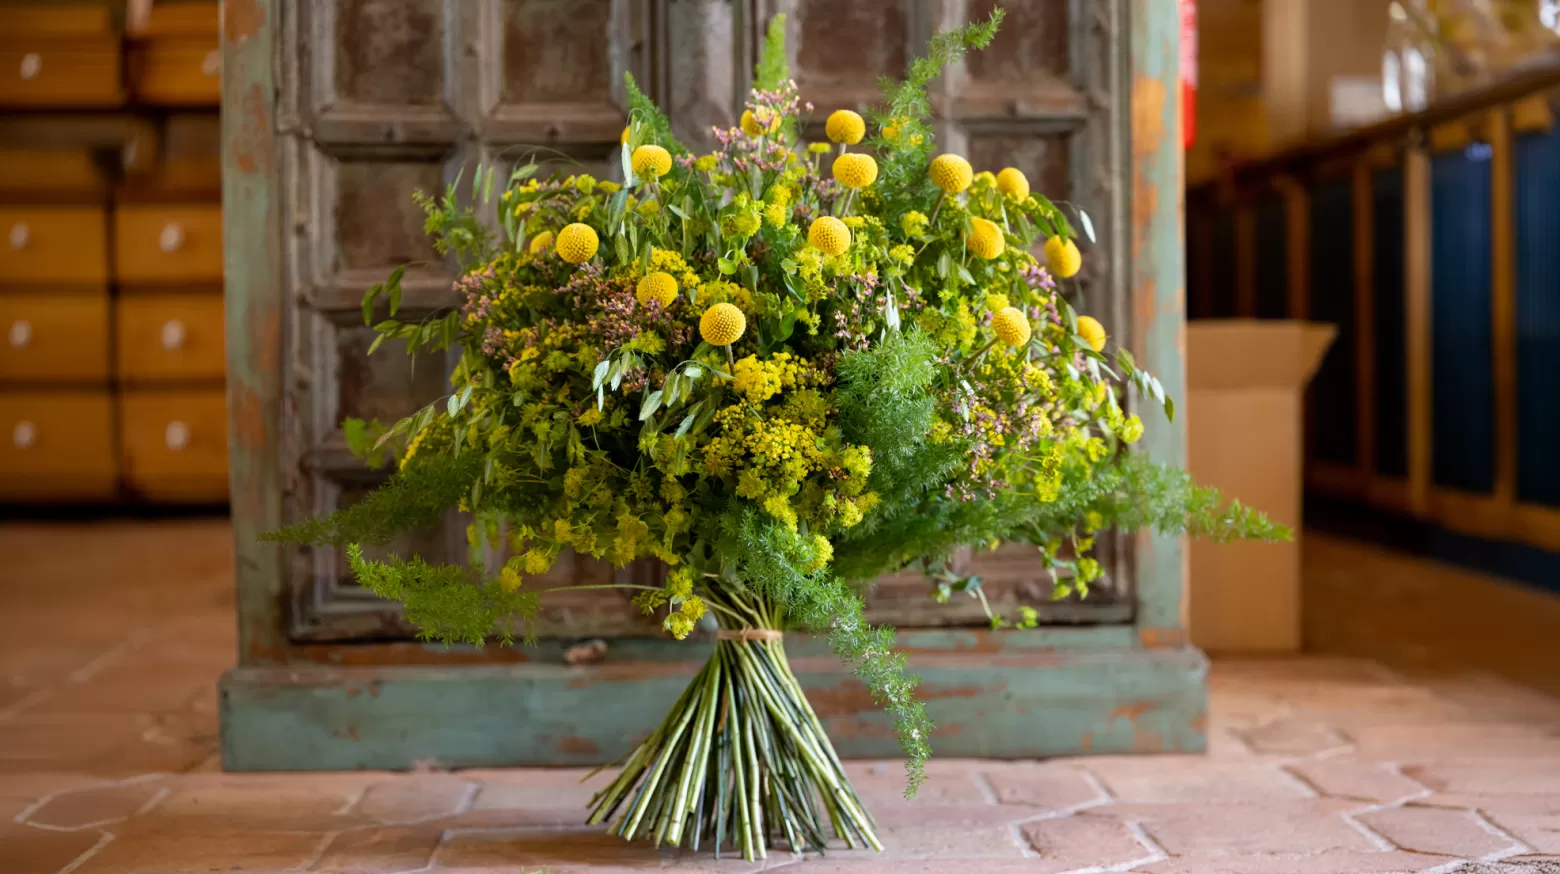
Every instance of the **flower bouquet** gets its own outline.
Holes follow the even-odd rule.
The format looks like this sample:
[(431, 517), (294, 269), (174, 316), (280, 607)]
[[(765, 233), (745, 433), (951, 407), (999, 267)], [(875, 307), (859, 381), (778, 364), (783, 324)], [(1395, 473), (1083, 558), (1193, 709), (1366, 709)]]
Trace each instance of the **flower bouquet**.
[[(377, 339), (402, 338), (414, 352), (461, 349), (448, 397), (395, 424), (346, 423), (355, 452), (400, 466), (387, 483), (357, 505), (274, 534), (295, 542), (345, 544), (358, 581), (402, 605), (428, 639), (475, 643), (524, 635), (540, 601), (526, 579), (546, 572), (565, 549), (625, 564), (646, 557), (665, 564), (664, 586), (633, 585), (636, 603), (679, 639), (704, 622), (716, 629), (714, 651), (660, 727), (630, 754), (589, 815), (627, 838), (762, 857), (769, 846), (822, 849), (833, 834), (849, 846), (881, 847), (872, 823), (787, 661), (781, 633), (796, 628), (824, 634), (895, 719), (914, 793), (932, 730), (890, 630), (864, 623), (861, 586), (881, 574), (917, 564), (954, 589), (943, 563), (957, 547), (1031, 543), (1061, 596), (1084, 590), (1102, 571), (1089, 554), (1096, 531), (1145, 527), (1224, 538), (1288, 536), (1282, 528), (1128, 449), (1144, 426), (1124, 405), (1133, 390), (1173, 415), (1173, 403), (1124, 348), (1107, 357), (1105, 328), (1073, 310), (1057, 286), (1081, 269), (1072, 221), (1013, 168), (977, 173), (962, 156), (934, 153), (925, 86), (951, 61), (993, 39), (1001, 13), (936, 37), (902, 82), (890, 83), (871, 122), (843, 108), (826, 117), (827, 143), (799, 140), (801, 104), (785, 67), (781, 22), (773, 21), (741, 127), (715, 131), (718, 150), (695, 156), (674, 139), (664, 116), (628, 79), (631, 124), (622, 132), (622, 182), (577, 175), (538, 178), (536, 165), (479, 169), (468, 209), (451, 189), (441, 198), (419, 195), (439, 250), (462, 264), (460, 308), (419, 322), (398, 320), (400, 271), (366, 293), (364, 319), (387, 306)], [(432, 566), (413, 556), (370, 561), (360, 550), (458, 508), (472, 515), (470, 566)], [(1030, 610), (991, 618), (993, 626), (1033, 627)], [(501, 569), (481, 557), (508, 548)]]

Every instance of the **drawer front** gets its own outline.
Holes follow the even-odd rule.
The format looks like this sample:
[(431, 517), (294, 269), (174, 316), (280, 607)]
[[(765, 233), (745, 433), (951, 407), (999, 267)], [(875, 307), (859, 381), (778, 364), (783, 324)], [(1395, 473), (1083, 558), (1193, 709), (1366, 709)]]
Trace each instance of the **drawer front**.
[(221, 206), (204, 204), (187, 206), (167, 205), (138, 205), (120, 207), (115, 216), (116, 255), (118, 279), (127, 283), (182, 283), (219, 281), (223, 274)]
[(147, 45), (137, 61), (134, 86), (137, 96), (144, 102), (160, 105), (217, 105), (220, 101), (220, 69), (221, 55), (214, 36), (201, 40), (157, 40)]
[(221, 378), (225, 372), (225, 331), (222, 295), (214, 292), (207, 294), (132, 294), (118, 298), (117, 347), (120, 378), (133, 381)]
[(106, 180), (89, 152), (84, 150), (42, 150), (0, 149), (0, 192), (28, 196), (33, 199), (40, 195), (76, 194), (102, 197), (107, 191)]
[(138, 37), (203, 36), (215, 41), (219, 31), (219, 4), (215, 2), (199, 2), (193, 0), (189, 2), (158, 2), (150, 4), (150, 8), (143, 20), (129, 22), (131, 33)]
[(7, 31), (12, 38), (60, 36), (71, 37), (110, 35), (113, 30), (112, 12), (107, 3), (95, 2), (54, 3), (46, 4), (31, 2), (7, 2), (0, 5), (0, 16), (4, 17)]
[(70, 293), (42, 294), (0, 295), (0, 380), (38, 382), (107, 380), (109, 374), (109, 304), (105, 293), (85, 294)]
[(227, 433), (225, 392), (221, 389), (195, 391), (169, 391), (149, 390), (129, 391), (122, 395), (122, 444), (124, 474), (132, 489), (148, 497), (178, 500), (223, 500), (227, 492)]
[(110, 394), (104, 393), (77, 393), (0, 392), (0, 500), (36, 500), (54, 498), (104, 498), (113, 496), (116, 486), (116, 469), (112, 439), (113, 429)]
[(107, 279), (107, 233), (104, 210), (93, 207), (0, 207), (0, 283), (57, 284), (80, 284), (103, 285)]
[(32, 108), (51, 107), (114, 107), (123, 102), (119, 43), (114, 39), (21, 40), (0, 44), (0, 105)]

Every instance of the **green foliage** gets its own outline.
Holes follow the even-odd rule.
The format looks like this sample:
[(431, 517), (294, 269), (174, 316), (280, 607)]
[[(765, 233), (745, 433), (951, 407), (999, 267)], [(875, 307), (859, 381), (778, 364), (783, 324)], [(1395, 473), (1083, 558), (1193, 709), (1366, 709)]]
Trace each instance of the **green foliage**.
[(900, 745), (906, 756), (907, 797), (913, 796), (924, 779), (924, 762), (930, 755), (929, 739), (933, 726), (915, 692), (919, 678), (906, 672), (906, 656), (894, 650), (894, 629), (886, 626), (870, 626), (863, 618), (863, 598), (837, 575), (824, 569), (810, 574), (800, 570), (813, 559), (801, 538), (745, 502), (734, 502), (721, 519), (722, 551), (735, 558), (738, 577), (762, 596), (781, 608), (792, 621), (815, 632), (827, 634), (833, 652), (849, 665), (870, 690), (876, 703), (893, 716)]
[(457, 194), (458, 180), (447, 187), (442, 198), (436, 198), (422, 191), (413, 192), (413, 200), (425, 213), (424, 231), (433, 240), (436, 251), (442, 255), (454, 255), (461, 264), (468, 264), (478, 260), (488, 250), (493, 233), (479, 221), (474, 211), (461, 205)]
[(931, 125), (931, 108), (926, 89), (949, 65), (958, 62), (969, 50), (986, 48), (994, 38), (1005, 16), (1005, 10), (997, 6), (987, 20), (936, 34), (930, 41), (926, 56), (913, 60), (903, 80), (883, 79), (879, 83), (884, 95), (883, 108), (872, 113), (877, 128), (893, 125), (897, 132), (892, 141), (876, 134), (870, 141), (877, 151), (880, 170), (877, 186), (885, 202), (885, 214), (896, 216), (913, 209), (927, 209), (938, 193), (927, 181), (926, 165), (934, 150), (935, 133)]
[(639, 89), (632, 73), (625, 72), (624, 76), (629, 108), (630, 125), (633, 130), (629, 144), (633, 147), (644, 144), (657, 144), (667, 149), (674, 157), (688, 154), (688, 150), (673, 135), (669, 121), (653, 101)]
[(469, 493), (472, 485), (482, 475), (482, 457), (467, 453), (459, 456), (443, 455), (424, 457), (418, 464), (410, 465), (358, 503), (321, 518), (311, 518), (264, 535), (264, 539), (310, 545), (386, 544), (403, 532), (435, 523)]
[[(754, 77), (754, 89), (760, 91), (779, 91), (791, 77), (785, 34), (787, 16), (782, 13), (773, 16), (769, 21)], [(798, 127), (796, 118), (788, 116), (782, 121), (781, 136), (788, 140), (796, 137)]]
[(382, 597), (402, 603), (408, 620), (418, 626), (421, 638), (448, 644), (463, 643), (482, 647), (490, 635), (496, 634), (501, 643), (508, 644), (514, 642), (516, 623), (535, 616), (540, 598), (533, 592), (506, 589), (497, 582), (485, 582), (475, 571), (457, 566), (433, 566), (416, 557), (409, 560), (394, 558), (382, 562), (366, 559), (359, 544), (347, 547), (350, 566), (359, 584)]
[(767, 91), (777, 90), (790, 76), (789, 64), (786, 51), (785, 28), (786, 18), (785, 14), (777, 14), (770, 19), (758, 62), (755, 69), (754, 87), (758, 90)]

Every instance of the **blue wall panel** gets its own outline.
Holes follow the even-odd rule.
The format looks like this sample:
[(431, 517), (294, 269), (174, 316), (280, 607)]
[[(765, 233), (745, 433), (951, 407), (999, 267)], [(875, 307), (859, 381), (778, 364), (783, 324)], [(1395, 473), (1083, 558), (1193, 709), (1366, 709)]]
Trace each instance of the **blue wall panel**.
[(1514, 169), (1517, 339), (1518, 451), (1517, 472), (1519, 500), (1560, 506), (1560, 454), (1555, 445), (1560, 432), (1560, 129), (1543, 134), (1522, 136), (1515, 140)]
[(1492, 324), (1491, 311), (1490, 164), (1487, 151), (1477, 144), (1463, 152), (1436, 155), (1432, 160), (1432, 305), (1433, 481), (1439, 486), (1484, 493), (1492, 490), (1494, 475)]
[(1352, 465), (1357, 459), (1357, 384), (1354, 371), (1356, 340), (1354, 309), (1355, 287), (1354, 260), (1354, 220), (1350, 178), (1343, 178), (1310, 188), (1310, 214), (1309, 295), (1311, 320), (1337, 326), (1337, 338), (1324, 358), (1312, 384), (1309, 413), (1313, 423), (1315, 458)]
[(1407, 477), (1405, 306), (1403, 170), (1394, 166), (1376, 171), (1372, 177), (1373, 325), (1375, 370), (1375, 471), (1383, 476)]

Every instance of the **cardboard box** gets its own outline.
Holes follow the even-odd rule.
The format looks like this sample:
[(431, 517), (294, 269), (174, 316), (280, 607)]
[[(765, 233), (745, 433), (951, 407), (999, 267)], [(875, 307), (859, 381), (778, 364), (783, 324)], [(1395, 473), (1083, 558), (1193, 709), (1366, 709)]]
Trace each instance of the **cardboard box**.
[(1191, 542), (1187, 599), (1191, 642), (1208, 652), (1297, 652), (1301, 643), (1300, 542), (1303, 450), (1302, 417), (1304, 391), (1337, 332), (1333, 326), (1290, 321), (1208, 320), (1188, 324), (1188, 396), (1186, 405), (1189, 471), (1197, 482), (1217, 487), (1228, 497), (1253, 506), (1296, 531), (1290, 544)]

